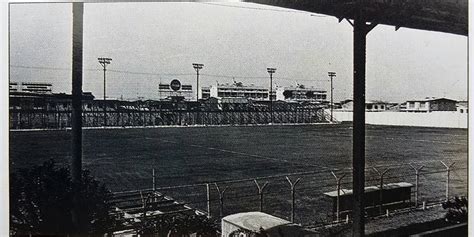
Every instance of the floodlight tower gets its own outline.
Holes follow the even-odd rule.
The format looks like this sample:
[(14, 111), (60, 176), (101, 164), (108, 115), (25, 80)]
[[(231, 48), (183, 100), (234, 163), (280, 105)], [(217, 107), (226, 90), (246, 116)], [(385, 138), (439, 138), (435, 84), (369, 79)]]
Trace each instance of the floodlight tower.
[(105, 58), (102, 57), (98, 58), (98, 60), (99, 64), (100, 63), (103, 68), (103, 75), (104, 81), (103, 92), (104, 96), (103, 101), (103, 108), (104, 126), (108, 125), (107, 124), (106, 115), (106, 69), (107, 65), (113, 60), (110, 58)]
[(196, 93), (196, 101), (198, 101), (199, 97), (199, 70), (201, 70), (202, 69), (204, 65), (202, 65), (204, 64), (194, 63), (192, 64), (194, 69), (196, 70), (197, 76)]
[(331, 93), (330, 111), (331, 115), (331, 122), (333, 122), (333, 77), (336, 77), (336, 72), (328, 72), (328, 76), (330, 77), (331, 85), (330, 87)]
[(272, 89), (273, 91), (272, 83), (273, 73), (275, 73), (276, 69), (277, 68), (267, 68), (267, 72), (269, 73), (270, 77), (270, 90), (269, 94), (270, 102), (271, 121), (272, 124), (273, 122), (273, 106)]

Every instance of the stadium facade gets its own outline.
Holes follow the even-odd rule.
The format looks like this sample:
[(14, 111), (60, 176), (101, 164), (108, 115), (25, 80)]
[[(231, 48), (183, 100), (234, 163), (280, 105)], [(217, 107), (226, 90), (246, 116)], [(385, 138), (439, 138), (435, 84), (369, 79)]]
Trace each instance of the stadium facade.
[(257, 86), (253, 84), (247, 85), (242, 84), (244, 83), (239, 82), (235, 82), (232, 84), (221, 84), (217, 83), (216, 85), (212, 85), (209, 87), (202, 87), (202, 99), (215, 98), (245, 98), (255, 100), (269, 100), (269, 89), (261, 86)]

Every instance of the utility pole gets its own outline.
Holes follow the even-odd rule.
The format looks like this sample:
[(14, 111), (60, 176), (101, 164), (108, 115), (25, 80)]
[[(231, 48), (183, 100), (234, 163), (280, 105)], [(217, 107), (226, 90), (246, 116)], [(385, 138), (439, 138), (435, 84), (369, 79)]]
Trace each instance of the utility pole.
[(99, 63), (102, 65), (103, 69), (103, 73), (104, 83), (103, 92), (104, 96), (103, 101), (103, 111), (104, 123), (104, 127), (107, 126), (106, 109), (106, 68), (109, 63), (110, 65), (111, 58), (104, 58), (100, 57), (102, 58), (98, 58)]
[(199, 97), (199, 70), (201, 70), (202, 69), (204, 65), (202, 64), (196, 63), (192, 63), (193, 67), (196, 71), (197, 75), (196, 92), (196, 101), (198, 101)]
[(328, 76), (330, 77), (331, 85), (330, 87), (331, 93), (330, 111), (331, 115), (331, 122), (333, 122), (333, 77), (336, 77), (336, 72), (328, 72)]
[(273, 123), (273, 102), (272, 93), (273, 89), (272, 84), (273, 86), (272, 80), (272, 76), (274, 72), (275, 74), (276, 68), (267, 68), (267, 72), (269, 73), (270, 77), (270, 93), (269, 91), (270, 105), (271, 121), (272, 125)]

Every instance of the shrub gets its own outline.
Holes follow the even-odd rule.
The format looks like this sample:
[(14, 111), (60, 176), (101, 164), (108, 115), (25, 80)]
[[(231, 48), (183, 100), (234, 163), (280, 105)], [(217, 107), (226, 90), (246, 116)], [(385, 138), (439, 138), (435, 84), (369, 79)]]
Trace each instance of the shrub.
[(464, 197), (458, 198), (460, 197), (456, 197), (453, 199), (449, 200), (441, 205), (444, 209), (448, 209), (448, 211), (445, 216), (445, 220), (448, 222), (453, 223), (459, 223), (467, 221), (468, 215), (468, 200)]
[(75, 190), (78, 196), (79, 214), (83, 221), (78, 230), (74, 231), (71, 215), (72, 208), (73, 188), (69, 170), (66, 168), (57, 168), (53, 159), (38, 166), (35, 166), (29, 169), (22, 169), (10, 175), (10, 224), (12, 233), (20, 235), (26, 234), (57, 235), (63, 235), (69, 233), (77, 233), (98, 234), (105, 233), (116, 225), (115, 219), (109, 215), (111, 193), (105, 187), (92, 177), (88, 171), (84, 170), (82, 173), (82, 183), (79, 190)]

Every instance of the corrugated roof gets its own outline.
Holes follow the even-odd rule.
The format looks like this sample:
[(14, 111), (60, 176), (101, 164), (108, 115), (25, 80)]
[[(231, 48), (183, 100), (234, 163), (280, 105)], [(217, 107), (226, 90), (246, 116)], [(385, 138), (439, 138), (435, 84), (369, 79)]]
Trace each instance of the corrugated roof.
[(227, 216), (223, 218), (223, 220), (249, 231), (258, 232), (262, 229), (264, 230), (268, 230), (275, 227), (283, 225), (290, 224), (291, 222), (285, 220), (262, 212), (245, 212), (243, 213), (239, 213)]

